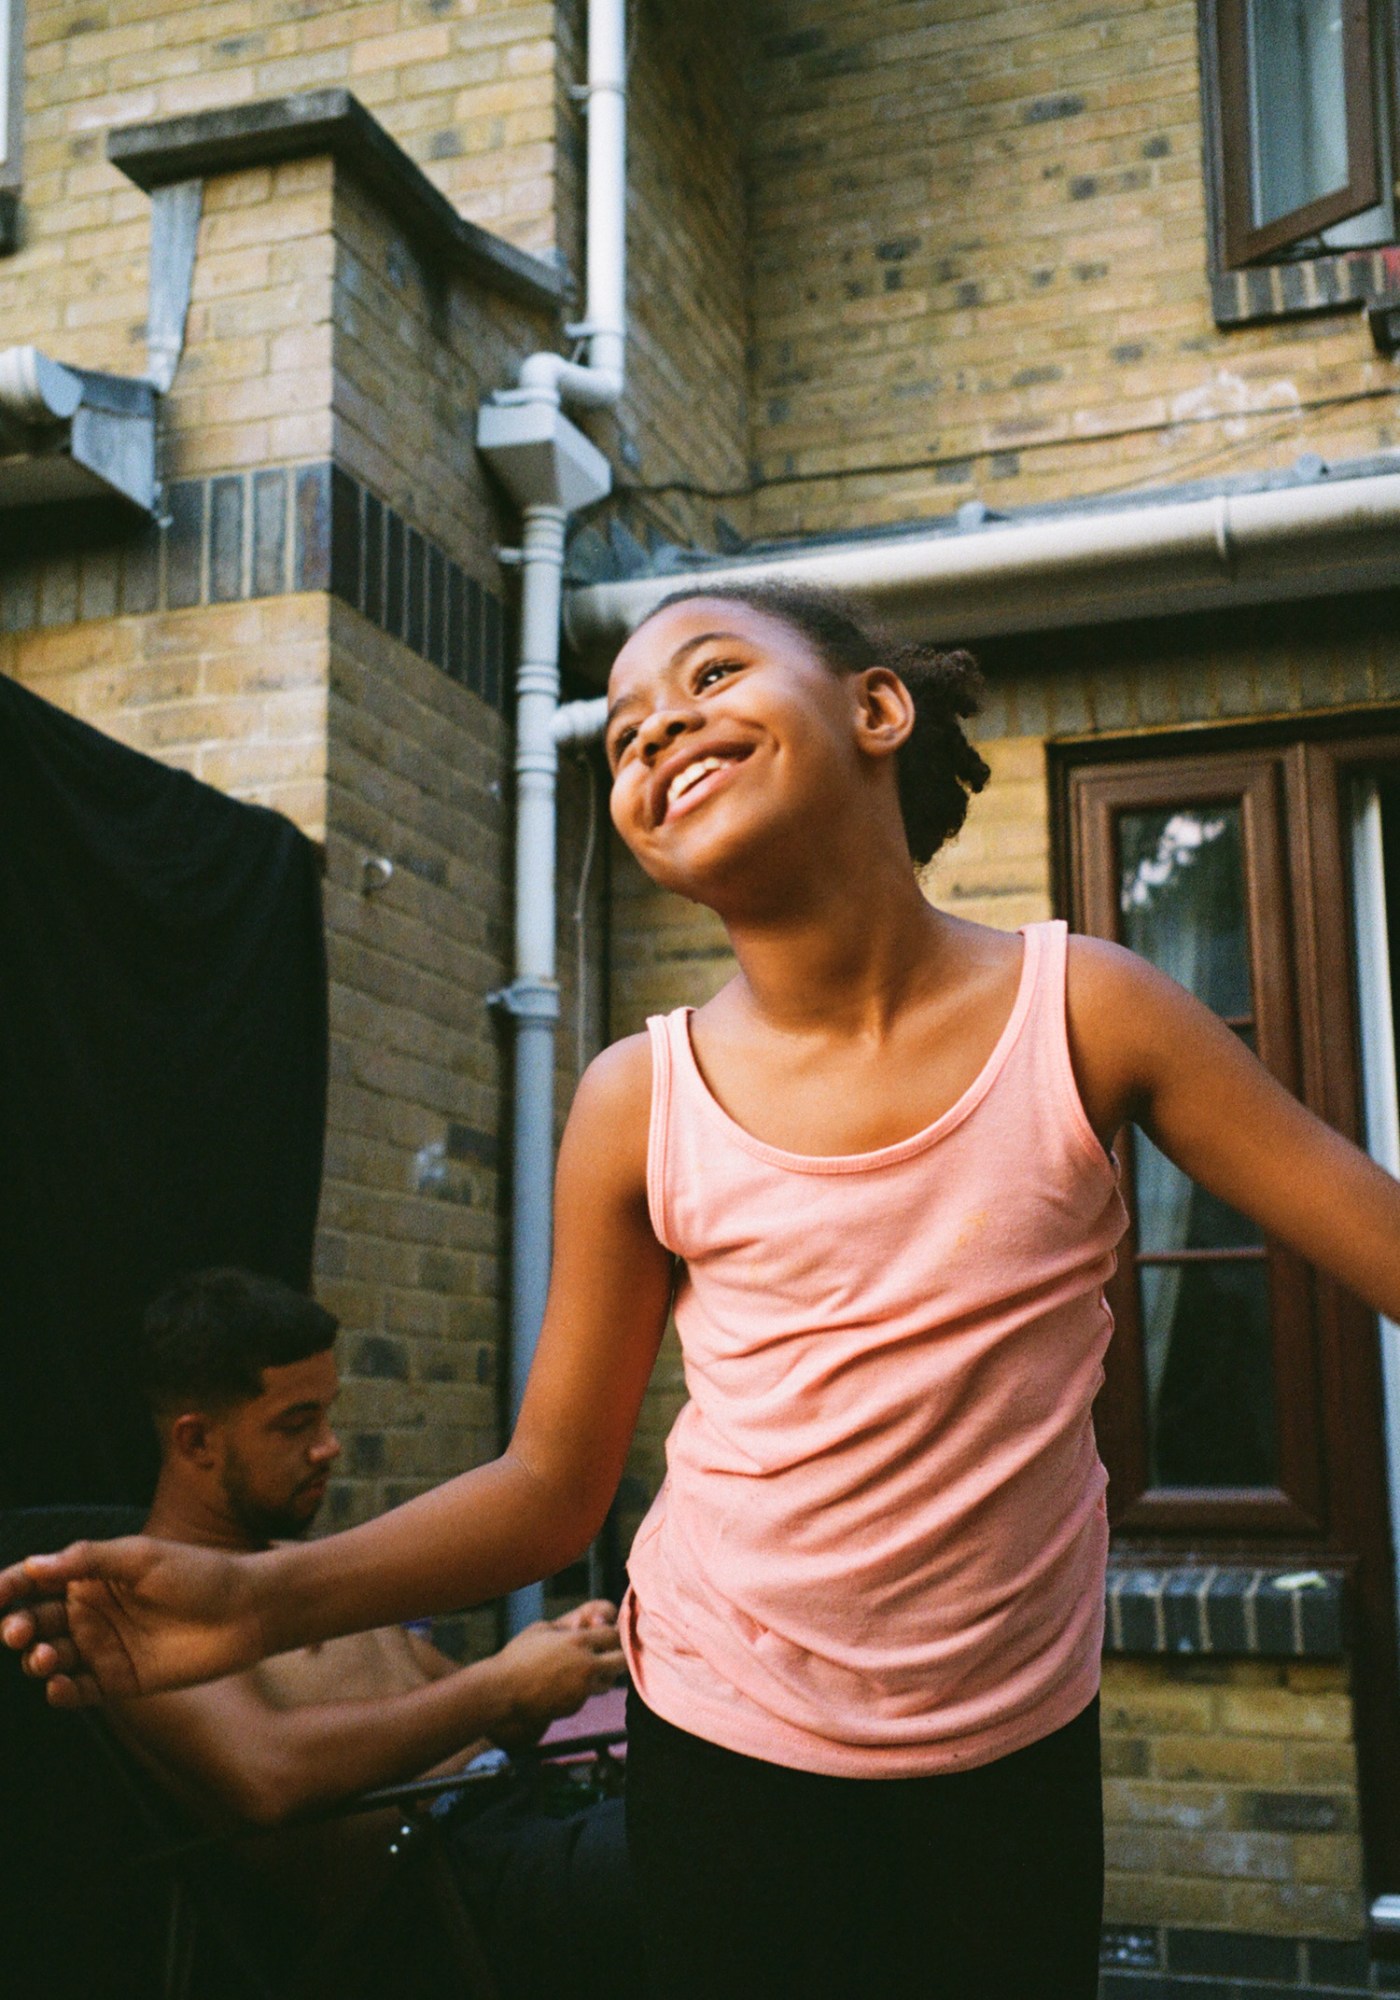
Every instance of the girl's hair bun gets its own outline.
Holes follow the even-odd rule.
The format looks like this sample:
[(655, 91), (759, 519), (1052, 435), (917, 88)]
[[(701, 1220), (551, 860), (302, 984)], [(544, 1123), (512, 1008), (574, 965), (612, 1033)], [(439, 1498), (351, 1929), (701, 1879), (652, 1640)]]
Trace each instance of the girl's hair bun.
[(900, 806), (912, 856), (921, 867), (962, 829), (971, 795), (981, 792), (990, 777), (989, 767), (969, 739), (961, 724), (979, 712), (984, 694), (983, 676), (969, 651), (911, 645), (897, 648), (885, 657), (908, 687), (916, 711), (913, 730), (899, 753), (897, 769)]
[(900, 808), (913, 861), (922, 867), (963, 827), (970, 796), (983, 790), (990, 771), (961, 724), (979, 712), (984, 691), (982, 675), (970, 652), (896, 642), (870, 623), (850, 599), (834, 591), (774, 582), (706, 589), (699, 578), (695, 584), (671, 593), (648, 616), (696, 597), (739, 603), (784, 623), (801, 635), (834, 673), (856, 673), (881, 664), (897, 672), (910, 692), (915, 708), (914, 728), (898, 754), (897, 777)]

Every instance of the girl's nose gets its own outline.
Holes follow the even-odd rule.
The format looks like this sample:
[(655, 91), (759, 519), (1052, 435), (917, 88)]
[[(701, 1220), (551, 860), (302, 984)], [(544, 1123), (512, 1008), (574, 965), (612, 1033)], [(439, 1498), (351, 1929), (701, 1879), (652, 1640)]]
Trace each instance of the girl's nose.
[(677, 738), (699, 726), (701, 718), (692, 710), (667, 709), (656, 712), (642, 724), (639, 734), (643, 756), (650, 762), (664, 753)]

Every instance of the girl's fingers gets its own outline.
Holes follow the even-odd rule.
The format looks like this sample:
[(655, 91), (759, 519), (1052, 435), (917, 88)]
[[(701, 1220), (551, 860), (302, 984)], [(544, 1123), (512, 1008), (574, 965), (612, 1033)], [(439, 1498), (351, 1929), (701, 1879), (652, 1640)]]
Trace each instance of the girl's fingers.
[(24, 1671), (34, 1678), (48, 1678), (56, 1674), (65, 1674), (79, 1664), (80, 1656), (72, 1641), (66, 1638), (49, 1641), (41, 1641), (31, 1646), (23, 1656)]
[(62, 1709), (73, 1709), (100, 1705), (102, 1697), (96, 1681), (88, 1674), (55, 1674), (46, 1683), (46, 1696), (50, 1706)]
[[(38, 1639), (65, 1638), (70, 1635), (66, 1606), (62, 1599), (47, 1599), (27, 1607), (21, 1612), (12, 1613), (4, 1622), (5, 1643), (18, 1649), (26, 1647)], [(17, 1636), (11, 1636), (12, 1630)]]
[(6, 1646), (20, 1652), (32, 1643), (37, 1634), (34, 1617), (31, 1611), (20, 1611), (11, 1613), (0, 1621), (0, 1638)]

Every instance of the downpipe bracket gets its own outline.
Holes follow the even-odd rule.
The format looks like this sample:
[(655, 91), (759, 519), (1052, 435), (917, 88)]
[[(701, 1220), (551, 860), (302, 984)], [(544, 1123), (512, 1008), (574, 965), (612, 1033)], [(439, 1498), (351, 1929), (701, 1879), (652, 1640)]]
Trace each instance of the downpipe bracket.
[(560, 1018), (559, 988), (556, 982), (518, 978), (508, 986), (490, 992), (486, 997), (486, 1005), (494, 1011), (502, 1012), (517, 1020), (530, 1020), (554, 1023)]

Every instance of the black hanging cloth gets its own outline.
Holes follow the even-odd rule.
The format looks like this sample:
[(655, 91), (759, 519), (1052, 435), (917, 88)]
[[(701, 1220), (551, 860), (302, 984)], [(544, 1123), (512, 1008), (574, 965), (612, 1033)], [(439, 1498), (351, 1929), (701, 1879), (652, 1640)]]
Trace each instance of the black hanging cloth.
[(155, 1441), (133, 1379), (133, 1342), (144, 1304), (184, 1270), (234, 1262), (303, 1286), (309, 1281), (322, 1163), (326, 1087), (327, 1001), (318, 850), (281, 815), (236, 801), (115, 742), (0, 675), (0, 1505), (146, 1501), (155, 1479)]

